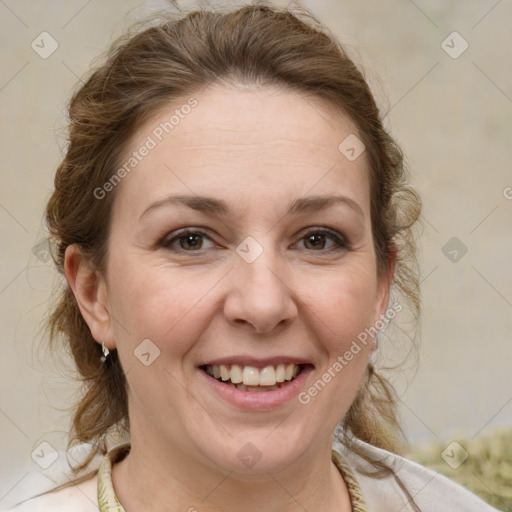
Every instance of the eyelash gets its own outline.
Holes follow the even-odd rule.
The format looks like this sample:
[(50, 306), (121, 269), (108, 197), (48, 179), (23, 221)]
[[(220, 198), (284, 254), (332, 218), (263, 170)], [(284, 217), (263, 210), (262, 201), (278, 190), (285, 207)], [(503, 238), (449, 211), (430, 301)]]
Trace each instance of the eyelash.
[[(186, 253), (200, 253), (204, 251), (203, 249), (193, 250), (188, 250), (181, 248), (175, 249), (171, 247), (173, 243), (188, 235), (200, 235), (211, 240), (211, 237), (206, 232), (199, 229), (193, 229), (187, 228), (178, 232), (171, 239), (167, 234), (157, 245), (168, 250)], [(350, 249), (350, 245), (345, 239), (334, 232), (326, 229), (312, 229), (304, 234), (299, 241), (301, 241), (312, 235), (324, 235), (336, 243), (338, 247), (326, 249), (320, 249), (319, 251), (304, 249), (313, 252), (324, 253), (334, 251), (346, 250)]]

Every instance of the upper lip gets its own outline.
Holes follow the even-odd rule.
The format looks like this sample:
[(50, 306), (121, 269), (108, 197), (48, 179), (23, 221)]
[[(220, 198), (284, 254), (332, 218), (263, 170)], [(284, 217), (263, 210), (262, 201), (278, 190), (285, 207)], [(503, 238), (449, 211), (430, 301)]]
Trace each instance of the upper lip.
[(269, 366), (275, 366), (279, 364), (290, 364), (303, 365), (312, 364), (309, 360), (302, 358), (293, 356), (285, 355), (261, 358), (245, 355), (240, 355), (236, 356), (224, 357), (209, 360), (199, 365), (200, 366), (210, 365), (211, 366), (229, 365), (250, 366), (261, 368)]

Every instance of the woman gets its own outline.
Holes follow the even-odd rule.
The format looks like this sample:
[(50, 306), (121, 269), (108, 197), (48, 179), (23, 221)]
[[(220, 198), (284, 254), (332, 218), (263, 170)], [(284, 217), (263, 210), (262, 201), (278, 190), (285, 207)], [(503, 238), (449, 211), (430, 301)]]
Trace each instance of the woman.
[[(69, 146), (55, 178), (55, 190), (47, 206), (46, 219), (57, 249), (56, 263), (68, 282), (51, 319), (51, 335), (65, 337), (87, 389), (76, 409), (71, 444), (91, 442), (92, 451), (75, 472), (88, 468), (95, 455), (106, 453), (100, 467), (75, 482), (18, 505), (16, 512), (63, 510), (139, 511), (186, 510), (314, 510), (318, 511), (495, 510), (461, 487), (397, 455), (401, 448), (394, 391), (373, 366), (378, 353), (378, 332), (406, 307), (417, 317), (419, 309), (413, 231), (420, 209), (419, 197), (407, 183), (401, 151), (383, 127), (372, 95), (362, 76), (340, 46), (311, 15), (264, 6), (248, 6), (227, 13), (198, 12), (162, 23), (121, 39), (71, 100)], [(113, 446), (108, 436), (125, 433), (129, 441)]]

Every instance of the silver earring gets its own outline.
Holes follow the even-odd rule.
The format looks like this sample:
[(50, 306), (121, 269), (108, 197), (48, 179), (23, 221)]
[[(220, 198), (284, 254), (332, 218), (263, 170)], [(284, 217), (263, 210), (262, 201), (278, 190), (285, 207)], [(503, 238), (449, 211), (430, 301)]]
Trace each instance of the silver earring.
[(102, 362), (106, 362), (105, 361), (108, 356), (110, 352), (108, 348), (105, 345), (103, 341), (102, 343), (102, 348), (103, 356), (100, 358)]

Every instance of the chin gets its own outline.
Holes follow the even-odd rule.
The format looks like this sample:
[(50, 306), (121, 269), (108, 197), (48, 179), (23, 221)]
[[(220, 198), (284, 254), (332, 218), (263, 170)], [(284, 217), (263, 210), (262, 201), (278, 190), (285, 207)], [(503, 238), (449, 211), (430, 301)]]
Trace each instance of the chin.
[(321, 439), (321, 433), (316, 436), (311, 436), (311, 430), (304, 432), (304, 426), (299, 425), (294, 429), (279, 428), (278, 423), (273, 426), (265, 426), (258, 430), (253, 428), (245, 432), (240, 427), (236, 436), (231, 437), (224, 432), (223, 439), (215, 443), (216, 448), (212, 449), (213, 438), (209, 445), (204, 447), (203, 453), (209, 461), (226, 470), (248, 478), (276, 473), (286, 470), (299, 461), (312, 446), (313, 438)]

